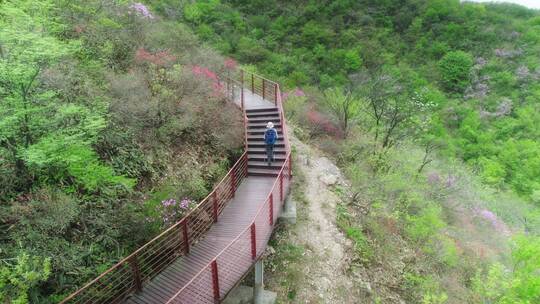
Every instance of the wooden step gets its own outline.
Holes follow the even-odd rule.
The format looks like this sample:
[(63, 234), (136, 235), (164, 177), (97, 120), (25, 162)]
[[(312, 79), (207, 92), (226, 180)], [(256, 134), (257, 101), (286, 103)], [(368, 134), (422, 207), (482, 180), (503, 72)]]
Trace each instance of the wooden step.
[(248, 171), (249, 169), (249, 168), (258, 169), (269, 169), (280, 170), (284, 163), (284, 159), (280, 160), (276, 159), (271, 163), (270, 167), (266, 161), (248, 161)]
[[(261, 154), (266, 155), (266, 149), (264, 148), (252, 148), (248, 147), (248, 155), (253, 154)], [(274, 149), (274, 154), (282, 154), (282, 155), (286, 154), (286, 151), (282, 148), (278, 148)]]
[[(248, 148), (265, 148), (266, 146), (265, 142), (259, 143), (248, 142)], [(279, 148), (283, 148), (285, 147), (284, 143), (275, 143), (274, 145), (274, 149)]]
[(263, 112), (257, 113), (259, 112), (247, 114), (248, 119), (256, 118), (269, 117), (279, 117), (279, 112), (278, 111), (274, 112)]
[(258, 176), (277, 177), (279, 174), (279, 170), (271, 169), (248, 169), (248, 175), (251, 176)]
[(272, 107), (274, 108), (264, 108), (250, 109), (246, 109), (246, 113), (250, 114), (252, 113), (269, 112), (279, 112), (278, 108), (276, 107)]
[[(252, 143), (257, 143), (264, 142), (264, 138), (263, 135), (255, 136), (248, 135), (247, 141), (249, 142), (247, 143), (254, 142)], [(283, 138), (278, 134), (279, 137), (278, 138), (276, 142), (277, 143), (283, 143)]]
[(279, 117), (275, 117), (277, 118), (266, 118), (258, 119), (260, 118), (254, 119), (250, 118), (248, 119), (248, 123), (263, 123), (265, 124), (269, 122), (273, 122), (274, 124), (278, 123), (279, 125), (281, 122), (281, 121)]
[[(264, 154), (251, 154), (253, 155), (248, 155), (248, 162), (252, 161), (259, 162), (264, 162), (266, 159), (266, 155)], [(274, 154), (274, 160), (276, 163), (280, 163), (285, 161), (285, 156), (283, 155)]]
[[(248, 123), (248, 128), (251, 129), (262, 128), (266, 129), (266, 123), (262, 124), (258, 123), (256, 124)], [(276, 124), (275, 123), (274, 128), (277, 129), (277, 130), (282, 128), (281, 125), (282, 124)]]
[[(255, 129), (248, 129), (248, 137), (251, 136), (259, 136), (264, 135), (265, 131), (265, 129), (257, 129), (253, 128)], [(281, 130), (277, 130), (278, 132), (278, 138), (282, 138), (282, 134)]]

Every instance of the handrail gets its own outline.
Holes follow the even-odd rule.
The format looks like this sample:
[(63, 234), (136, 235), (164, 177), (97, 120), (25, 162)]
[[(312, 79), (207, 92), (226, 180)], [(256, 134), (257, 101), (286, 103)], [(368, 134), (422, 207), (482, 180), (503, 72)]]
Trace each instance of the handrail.
[[(179, 295), (188, 288), (190, 284), (194, 281), (206, 270), (221, 256), (238, 241), (238, 240), (246, 231), (250, 230), (252, 226), (255, 222), (255, 220), (253, 220), (237, 237), (218, 254), (216, 256), (213, 260), (209, 263), (200, 271), (179, 291), (170, 299), (165, 303), (168, 304), (174, 303), (174, 302)], [(272, 189), (268, 194), (265, 200), (265, 202), (269, 201), (274, 191), (277, 187), (278, 181), (281, 179), (277, 178), (274, 183), (271, 189)], [(258, 217), (267, 205), (265, 204), (260, 206), (255, 216), (254, 215), (254, 219)], [(286, 167), (287, 166), (283, 165), (280, 170), (278, 176), (282, 176), (283, 173)], [(289, 151), (286, 156), (286, 160), (285, 162), (286, 164), (291, 155), (291, 152)], [(263, 253), (261, 251), (259, 255)]]
[[(225, 89), (228, 98), (236, 103), (236, 93), (240, 89), (240, 100), (238, 106), (242, 109), (244, 128), (244, 153), (215, 188), (192, 210), (184, 218), (167, 229), (93, 280), (63, 300), (60, 304), (75, 303), (116, 303), (133, 291), (141, 290), (144, 282), (152, 279), (180, 256), (188, 254), (192, 245), (196, 243), (214, 223), (208, 221), (209, 215), (215, 222), (227, 204), (234, 195), (237, 186), (247, 175), (248, 160), (247, 153), (247, 114), (245, 110), (244, 99), (245, 76), (247, 75), (253, 93), (273, 102), (278, 109), (281, 121), (286, 151), (285, 160), (273, 185), (264, 202), (258, 210), (251, 223), (208, 264), (167, 302), (171, 303), (181, 301), (185, 303), (202, 303), (220, 301), (228, 292), (232, 286), (225, 285), (233, 279), (238, 281), (237, 266), (230, 263), (227, 268), (227, 258), (240, 253), (248, 256), (240, 262), (249, 266), (260, 257), (272, 232), (272, 228), (290, 187), (292, 162), (290, 146), (279, 84), (256, 74), (240, 70), (240, 81), (230, 77), (219, 77), (227, 82)], [(247, 238), (250, 242), (250, 249), (247, 253), (243, 246)], [(208, 286), (214, 286), (211, 291)], [(189, 291), (193, 287), (196, 291)], [(201, 286), (200, 281), (206, 284)], [(280, 204), (273, 203), (278, 200)], [(219, 282), (223, 284), (221, 289)]]
[[(250, 236), (252, 253), (250, 263), (254, 262), (262, 255), (263, 251), (257, 249), (256, 231), (259, 231), (260, 225), (255, 224), (260, 217), (265, 218), (264, 211), (269, 210), (269, 226), (272, 227), (278, 212), (274, 212), (275, 207), (273, 203), (275, 197), (279, 197), (280, 204), (277, 206), (278, 211), (285, 200), (285, 195), (288, 190), (292, 176), (292, 168), (291, 153), (283, 107), (279, 85), (274, 82), (270, 82), (275, 84), (275, 103), (279, 111), (282, 127), (286, 151), (286, 158), (270, 191), (267, 195), (264, 202), (259, 208), (251, 223), (233, 240), (211, 261), (207, 264), (187, 283), (174, 295), (165, 304), (182, 303), (199, 303), (215, 301), (217, 304), (228, 292), (221, 293), (220, 282), (222, 282), (220, 275), (224, 272), (218, 265), (218, 261), (230, 257), (234, 257), (238, 255), (236, 245), (242, 245), (241, 239)], [(212, 282), (208, 282), (203, 286), (212, 285), (214, 290), (204, 289), (190, 292), (190, 288), (204, 285), (197, 283), (208, 281), (210, 277)], [(243, 90), (245, 74), (251, 75), (252, 84), (258, 76), (258, 75), (241, 70), (241, 90)], [(261, 227), (268, 232), (264, 235), (265, 239), (269, 238), (272, 231), (265, 225)], [(286, 185), (283, 184), (283, 178), (287, 178)], [(276, 192), (279, 187), (279, 194)], [(249, 254), (244, 251), (244, 255)], [(245, 245), (242, 249), (246, 250)], [(240, 278), (237, 274), (236, 279)], [(266, 247), (266, 241), (263, 246)], [(257, 92), (251, 91), (256, 94)]]
[[(203, 235), (205, 231), (211, 227), (212, 223), (196, 227), (190, 227), (188, 222), (197, 222), (202, 219), (196, 218), (210, 208), (215, 222), (225, 206), (234, 195), (230, 189), (235, 188), (247, 174), (247, 133), (245, 133), (244, 150), (242, 155), (228, 172), (214, 188), (195, 208), (191, 210), (179, 221), (142, 246), (91, 281), (61, 301), (60, 304), (75, 303), (110, 303), (122, 298), (133, 291), (142, 289), (142, 284), (156, 275), (173, 260), (184, 254), (189, 252), (189, 247), (198, 241)], [(166, 246), (173, 231), (178, 236), (182, 235), (184, 239), (178, 240), (172, 244), (172, 248), (165, 248), (166, 253), (173, 254), (172, 258), (164, 257), (165, 262), (152, 257), (149, 264), (150, 269), (141, 269), (138, 257), (144, 254), (146, 250), (157, 243), (162, 246)], [(111, 278), (107, 281), (117, 284), (118, 296), (114, 293), (109, 296), (112, 287), (108, 284), (100, 282), (117, 270), (119, 277)], [(247, 129), (247, 116), (243, 110), (244, 129)], [(141, 270), (147, 271), (151, 274), (145, 278)], [(99, 291), (108, 290), (105, 297)], [(131, 281), (125, 277), (129, 275), (131, 271)], [(153, 266), (159, 266), (156, 270), (152, 269)], [(159, 253), (156, 248), (153, 253)], [(207, 206), (211, 202), (213, 206)], [(219, 195), (220, 189), (223, 194)]]

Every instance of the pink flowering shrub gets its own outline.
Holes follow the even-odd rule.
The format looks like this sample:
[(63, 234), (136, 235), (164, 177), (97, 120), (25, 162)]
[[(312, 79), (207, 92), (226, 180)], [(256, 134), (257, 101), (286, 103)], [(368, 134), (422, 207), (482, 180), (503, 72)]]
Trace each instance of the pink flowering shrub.
[(138, 15), (144, 18), (150, 19), (154, 19), (154, 17), (151, 13), (147, 6), (143, 5), (145, 4), (140, 3), (136, 2), (138, 3), (134, 3), (129, 6), (130, 12), (128, 13), (134, 12)]
[(291, 91), (282, 93), (282, 100), (285, 101), (290, 97), (294, 96), (295, 97), (305, 97), (307, 96), (303, 90), (299, 88), (297, 88)]
[(172, 63), (176, 60), (175, 56), (171, 54), (167, 50), (154, 53), (150, 52), (145, 49), (141, 47), (136, 51), (135, 58), (136, 62), (140, 64), (143, 63), (150, 63), (154, 64), (158, 66), (164, 66), (168, 65)]
[(331, 136), (342, 139), (343, 135), (339, 128), (329, 119), (325, 116), (319, 112), (313, 109), (309, 109), (306, 115), (306, 118), (310, 129), (313, 136), (320, 135), (322, 134)]
[(162, 227), (167, 227), (172, 225), (183, 218), (188, 212), (196, 206), (195, 202), (187, 198), (183, 198), (182, 200), (178, 201), (174, 199), (170, 199), (164, 200), (156, 206), (156, 211), (158, 215), (158, 219), (159, 223)]
[(219, 81), (219, 78), (216, 73), (207, 68), (196, 65), (192, 67), (192, 73), (196, 76), (203, 78), (211, 82), (213, 91), (212, 94), (213, 97), (223, 97), (224, 93), (224, 87), (223, 83)]
[(196, 65), (192, 67), (192, 70), (193, 74), (197, 76), (201, 76), (210, 80), (217, 81), (218, 79), (217, 74), (207, 68)]
[(78, 34), (80, 34), (84, 32), (85, 31), (85, 27), (82, 25), (77, 25), (74, 27), (74, 31)]
[(234, 59), (230, 58), (227, 58), (224, 63), (225, 68), (229, 70), (234, 70), (236, 69), (238, 64), (237, 63)]
[(507, 236), (511, 235), (510, 230), (507, 225), (492, 212), (486, 209), (475, 209), (474, 212), (476, 216), (491, 224), (492, 228), (494, 229), (496, 233), (500, 233), (506, 236)]

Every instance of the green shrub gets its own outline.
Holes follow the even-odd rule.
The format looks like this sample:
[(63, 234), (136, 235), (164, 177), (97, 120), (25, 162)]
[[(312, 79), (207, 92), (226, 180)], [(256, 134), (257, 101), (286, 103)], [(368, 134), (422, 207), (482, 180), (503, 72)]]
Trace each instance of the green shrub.
[(442, 80), (442, 83), (447, 90), (451, 92), (463, 92), (470, 82), (470, 75), (473, 64), (473, 60), (471, 55), (462, 51), (455, 51), (447, 53), (440, 61), (438, 65)]
[(3, 303), (22, 304), (35, 303), (35, 289), (37, 285), (47, 280), (51, 272), (51, 262), (49, 258), (32, 257), (25, 253), (20, 253), (16, 259), (16, 264), (7, 266), (5, 265), (0, 265), (0, 301)]

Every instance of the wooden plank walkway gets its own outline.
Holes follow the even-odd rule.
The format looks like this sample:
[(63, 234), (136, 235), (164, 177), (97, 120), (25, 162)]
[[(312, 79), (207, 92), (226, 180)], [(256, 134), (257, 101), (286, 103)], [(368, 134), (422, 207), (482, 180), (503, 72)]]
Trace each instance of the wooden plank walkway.
[[(192, 246), (189, 254), (181, 257), (152, 280), (144, 285), (142, 291), (130, 295), (124, 302), (128, 304), (166, 303), (170, 299), (204, 268), (210, 263), (250, 225), (259, 209), (265, 204), (267, 197), (276, 181), (277, 176), (248, 176), (238, 187), (234, 198), (227, 204), (219, 218), (218, 222), (213, 225), (202, 240)], [(244, 102), (246, 110), (276, 108), (275, 104), (264, 99), (244, 88)], [(240, 90), (236, 91), (235, 103), (239, 103)]]
[(190, 254), (180, 258), (149, 283), (145, 285), (142, 291), (131, 296), (126, 302), (135, 304), (148, 303), (165, 303), (208, 264), (250, 224), (256, 213), (264, 202), (276, 178), (260, 177), (247, 177), (238, 188), (235, 197), (225, 208), (218, 221), (207, 233), (205, 238), (192, 247)]

